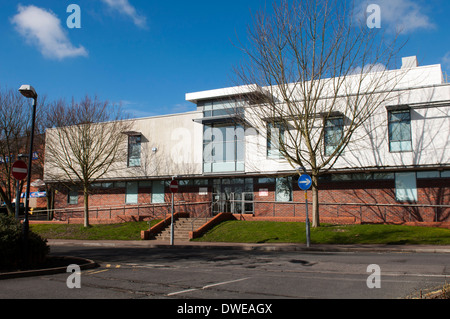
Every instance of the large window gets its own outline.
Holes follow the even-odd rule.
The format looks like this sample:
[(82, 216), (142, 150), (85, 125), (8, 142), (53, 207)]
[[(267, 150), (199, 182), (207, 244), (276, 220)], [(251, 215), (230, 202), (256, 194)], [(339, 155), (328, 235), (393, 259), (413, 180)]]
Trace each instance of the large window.
[(152, 203), (164, 203), (165, 201), (165, 181), (152, 181), (152, 192), (151, 199)]
[(77, 205), (78, 203), (78, 189), (75, 187), (73, 187), (69, 189), (68, 198), (68, 204), (71, 205)]
[(137, 167), (141, 165), (141, 135), (130, 135), (128, 138), (128, 167)]
[(389, 146), (390, 152), (399, 152), (410, 151), (412, 150), (411, 131), (411, 119), (409, 110), (402, 110), (398, 111), (389, 111), (388, 117), (389, 127)]
[(334, 152), (341, 142), (343, 137), (343, 121), (344, 123), (343, 117), (335, 117), (331, 118), (325, 119), (324, 128), (324, 148), (325, 156), (330, 156)]
[(401, 173), (395, 173), (395, 192), (397, 201), (404, 201), (413, 202), (417, 201), (418, 195), (417, 196), (416, 176), (416, 172), (403, 172)]
[(237, 114), (243, 112), (243, 108), (244, 102), (238, 99), (226, 99), (222, 100), (199, 101), (197, 105), (203, 107), (203, 117), (211, 117), (231, 115)]
[(277, 177), (276, 180), (276, 196), (275, 200), (278, 202), (288, 202), (292, 201), (292, 178), (293, 177), (290, 176), (286, 177)]
[(203, 140), (203, 170), (205, 173), (214, 172), (219, 172), (244, 171), (244, 128), (239, 125), (210, 124), (208, 125), (204, 125)]
[(279, 158), (281, 157), (280, 148), (280, 142), (284, 143), (284, 136), (285, 130), (283, 124), (279, 123), (268, 123), (267, 126), (267, 156), (270, 158)]
[(138, 202), (138, 182), (127, 182), (126, 185), (126, 201), (125, 199), (126, 204), (137, 204)]

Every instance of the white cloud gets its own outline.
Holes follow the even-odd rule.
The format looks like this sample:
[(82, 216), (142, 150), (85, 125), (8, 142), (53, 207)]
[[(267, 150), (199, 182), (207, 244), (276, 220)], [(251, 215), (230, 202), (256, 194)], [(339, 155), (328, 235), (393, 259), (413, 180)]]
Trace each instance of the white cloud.
[(435, 25), (426, 14), (424, 9), (416, 2), (409, 0), (360, 0), (360, 5), (355, 7), (358, 13), (358, 18), (365, 20), (367, 6), (370, 4), (378, 4), (381, 9), (381, 27), (387, 27), (391, 33), (392, 32), (400, 31), (402, 33), (410, 33), (420, 29), (432, 29), (436, 27)]
[(118, 12), (131, 18), (132, 19), (134, 24), (140, 28), (146, 29), (147, 25), (147, 21), (145, 16), (138, 14), (134, 6), (131, 5), (128, 0), (102, 0), (105, 4), (109, 6), (112, 10), (118, 11)]
[(387, 69), (385, 65), (380, 63), (375, 63), (377, 64), (365, 64), (363, 68), (359, 66), (349, 71), (349, 75), (367, 73), (372, 73), (386, 71)]
[(37, 47), (44, 56), (48, 58), (61, 60), (68, 57), (87, 56), (88, 54), (86, 50), (83, 46), (76, 47), (70, 42), (64, 29), (63, 28), (59, 19), (54, 13), (32, 5), (28, 6), (19, 5), (17, 14), (11, 19), (11, 23), (15, 26), (15, 28), (28, 43)]

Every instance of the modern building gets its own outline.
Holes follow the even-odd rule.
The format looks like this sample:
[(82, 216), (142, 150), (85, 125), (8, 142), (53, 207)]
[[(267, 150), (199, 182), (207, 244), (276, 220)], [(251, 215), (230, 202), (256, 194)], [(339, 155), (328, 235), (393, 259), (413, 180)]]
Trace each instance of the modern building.
[[(170, 202), (169, 182), (175, 178), (179, 183), (179, 192), (174, 196), (178, 210), (199, 215), (209, 213), (230, 212), (250, 218), (282, 219), (287, 220), (305, 219), (304, 193), (297, 186), (299, 171), (280, 156), (278, 139), (284, 130), (269, 127), (259, 128), (246, 121), (250, 108), (261, 107), (254, 104), (254, 97), (271, 95), (273, 91), (257, 85), (246, 85), (185, 94), (186, 100), (197, 105), (196, 111), (133, 120), (133, 130), (128, 135), (128, 160), (120, 164), (120, 169), (110, 172), (95, 183), (90, 197), (91, 217), (106, 220), (129, 214), (147, 216), (166, 212)], [(361, 222), (450, 222), (450, 84), (445, 82), (440, 65), (418, 66), (415, 56), (403, 59), (403, 68), (382, 73), (387, 77), (400, 72), (405, 72), (397, 84), (395, 98), (387, 99), (378, 107), (369, 120), (353, 134), (354, 143), (349, 144), (333, 166), (320, 175), (318, 183), (321, 221)], [(44, 179), (47, 184), (53, 184), (58, 188), (55, 198), (55, 207), (63, 212), (58, 218), (67, 218), (72, 210), (83, 206), (80, 188), (60, 186), (60, 181), (49, 177), (52, 169), (46, 163)], [(333, 142), (347, 123), (344, 115), (334, 112), (331, 117), (323, 117), (324, 130), (323, 157), (333, 152)]]

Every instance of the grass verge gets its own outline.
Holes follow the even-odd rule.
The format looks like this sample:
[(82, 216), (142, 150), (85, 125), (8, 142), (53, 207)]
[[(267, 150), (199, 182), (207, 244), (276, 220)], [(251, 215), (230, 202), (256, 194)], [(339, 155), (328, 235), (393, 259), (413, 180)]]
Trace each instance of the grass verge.
[[(323, 225), (318, 228), (311, 228), (311, 243), (316, 244), (407, 244), (450, 245), (450, 230), (439, 228), (396, 225)], [(305, 223), (291, 222), (245, 221), (226, 221), (213, 228), (195, 241), (214, 242), (266, 243), (306, 243)], [(148, 222), (131, 222), (126, 223), (107, 225), (95, 225), (85, 228), (81, 225), (53, 224), (37, 224), (31, 225), (31, 229), (36, 233), (47, 239), (109, 240), (140, 240), (140, 231), (149, 229)], [(152, 227), (160, 220), (151, 221)]]
[[(88, 240), (140, 240), (140, 234), (142, 230), (148, 230), (149, 226), (148, 222), (144, 221), (142, 222), (130, 222), (117, 224), (101, 225), (93, 225), (86, 228), (82, 225), (74, 224), (34, 224), (30, 225), (30, 229), (44, 238), (49, 239), (65, 239)], [(151, 221), (151, 226), (155, 225), (160, 220)]]
[[(316, 244), (417, 244), (450, 245), (450, 230), (446, 229), (426, 227), (395, 225), (366, 225), (323, 225), (318, 228), (311, 228), (311, 243)], [(204, 236), (194, 240), (199, 241), (228, 242), (259, 243), (306, 243), (306, 237), (305, 223), (290, 222), (246, 221), (228, 221), (218, 225), (205, 234)]]

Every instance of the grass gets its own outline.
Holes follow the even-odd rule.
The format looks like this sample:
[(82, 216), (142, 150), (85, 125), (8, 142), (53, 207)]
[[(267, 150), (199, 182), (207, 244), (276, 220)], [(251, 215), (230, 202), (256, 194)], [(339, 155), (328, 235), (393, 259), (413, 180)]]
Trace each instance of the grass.
[[(44, 238), (49, 239), (65, 239), (88, 240), (140, 240), (140, 232), (143, 230), (148, 230), (149, 226), (148, 222), (144, 221), (145, 222), (130, 222), (117, 224), (101, 225), (93, 225), (86, 228), (82, 225), (72, 224), (38, 224), (30, 225), (30, 229)], [(151, 222), (152, 226), (160, 220), (155, 220)]]
[[(323, 225), (319, 228), (311, 228), (311, 243), (316, 244), (415, 244), (450, 245), (450, 229), (396, 225), (367, 225)], [(289, 222), (247, 221), (226, 221), (216, 226), (196, 241), (213, 242), (269, 243), (306, 243), (305, 223)], [(39, 224), (31, 225), (32, 230), (47, 239), (109, 240), (140, 240), (140, 231), (149, 229), (148, 222), (130, 222), (121, 224), (103, 225), (96, 225), (86, 228), (82, 225), (52, 224)], [(151, 226), (160, 221), (156, 220), (151, 222)]]
[[(324, 225), (318, 228), (311, 228), (311, 243), (320, 244), (421, 244), (444, 245), (450, 244), (450, 230), (438, 228), (395, 225), (367, 225)], [(283, 223), (263, 221), (243, 222), (245, 221), (228, 221), (218, 225), (212, 229), (201, 238), (195, 240), (200, 241), (237, 242), (250, 243), (306, 243), (306, 232), (304, 223), (299, 223), (289, 222)]]

